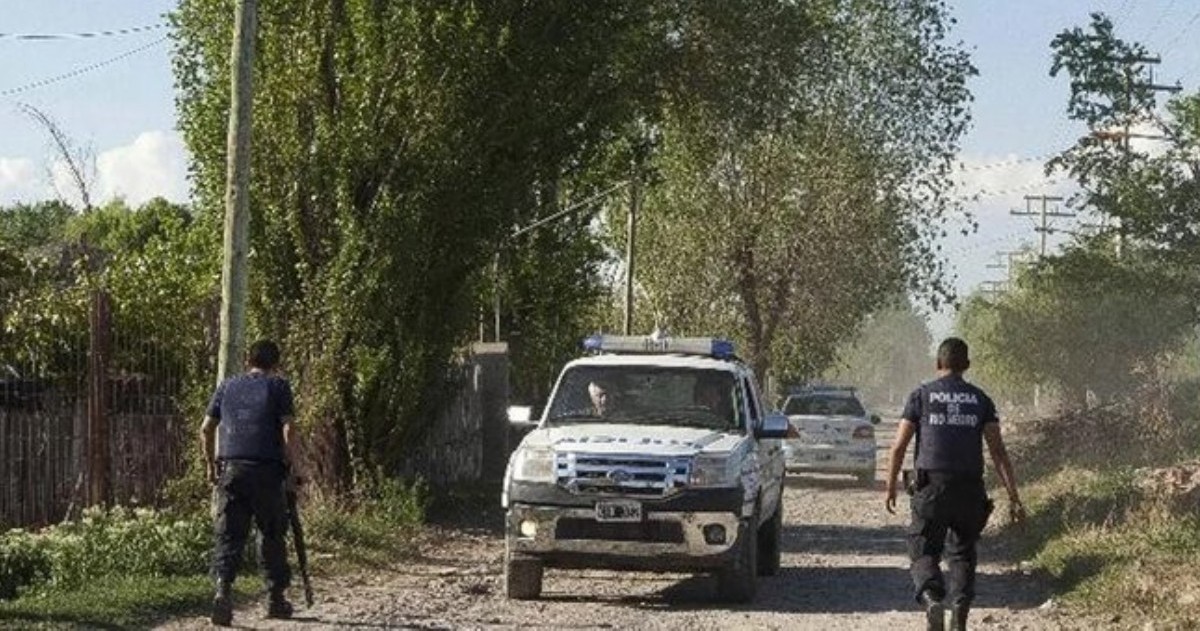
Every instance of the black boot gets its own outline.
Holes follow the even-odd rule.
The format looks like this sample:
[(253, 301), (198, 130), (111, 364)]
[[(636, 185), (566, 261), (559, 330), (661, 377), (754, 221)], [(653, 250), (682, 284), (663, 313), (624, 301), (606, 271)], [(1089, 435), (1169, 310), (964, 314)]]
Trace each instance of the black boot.
[(218, 580), (212, 608), (211, 619), (212, 624), (219, 626), (230, 626), (232, 622), (233, 609), (232, 586), (230, 582), (222, 580)]
[(927, 631), (945, 631), (945, 610), (940, 598), (930, 591), (927, 590), (922, 592), (919, 598), (920, 603), (924, 606), (926, 613)]
[(276, 619), (289, 619), (293, 614), (294, 609), (292, 605), (286, 598), (282, 590), (271, 590), (270, 597), (268, 605), (267, 618)]
[(950, 625), (951, 631), (966, 631), (969, 609), (969, 605), (960, 604), (952, 607), (951, 612)]

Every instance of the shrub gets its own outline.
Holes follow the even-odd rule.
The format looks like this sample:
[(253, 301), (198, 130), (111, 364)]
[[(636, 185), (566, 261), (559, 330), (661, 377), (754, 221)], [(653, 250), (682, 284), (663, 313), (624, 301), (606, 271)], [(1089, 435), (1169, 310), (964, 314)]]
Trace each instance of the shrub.
[(52, 563), (51, 582), (65, 587), (77, 587), (92, 578), (111, 575), (178, 576), (203, 573), (206, 569), (211, 543), (211, 525), (205, 521), (195, 518), (177, 518), (172, 514), (145, 509), (118, 508), (109, 510), (93, 509), (86, 511), (82, 519), (50, 528), (40, 535), (48, 539)]
[(53, 526), (36, 533), (14, 530), (6, 533), (0, 541), (0, 598), (14, 598), (24, 587), (41, 585), (71, 589), (85, 585), (92, 579), (109, 576), (184, 576), (202, 574), (206, 571), (211, 543), (211, 526), (206, 520), (195, 518), (179, 518), (171, 514), (147, 509), (114, 508), (110, 510), (88, 509), (80, 520)]
[(424, 521), (429, 498), (424, 483), (420, 480), (410, 483), (380, 475), (368, 491), (349, 498), (316, 500), (305, 509), (307, 520), (306, 527), (312, 547), (352, 561), (382, 564), (411, 549), (414, 540), (413, 533)]
[(41, 539), (23, 530), (15, 529), (0, 535), (0, 599), (14, 599), (23, 587), (44, 581), (51, 575), (51, 559)]

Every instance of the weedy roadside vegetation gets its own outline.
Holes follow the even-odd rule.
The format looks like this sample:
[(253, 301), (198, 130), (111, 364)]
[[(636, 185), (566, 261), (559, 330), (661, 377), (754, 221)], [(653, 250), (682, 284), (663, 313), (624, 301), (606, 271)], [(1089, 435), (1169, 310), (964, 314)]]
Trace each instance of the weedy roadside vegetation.
[(1022, 435), (1015, 452), (1024, 469), (1029, 520), (1021, 526), (1002, 525), (1001, 535), (1034, 570), (1049, 579), (1064, 606), (1082, 612), (1108, 615), (1114, 625), (1139, 625), (1149, 621), (1187, 626), (1200, 624), (1200, 458), (1200, 423), (1193, 412), (1177, 412), (1136, 399), (1111, 407), (1030, 423), (1016, 431)]
[[(185, 478), (168, 489), (163, 508), (95, 508), (86, 510), (79, 519), (36, 530), (12, 529), (0, 535), (0, 626), (21, 628), (69, 626), (114, 627), (144, 626), (168, 617), (206, 611), (211, 603), (212, 583), (207, 574), (212, 544), (212, 526), (203, 482)], [(366, 491), (336, 499), (315, 496), (302, 506), (312, 572), (319, 577), (388, 565), (413, 552), (428, 502), (427, 488), (420, 481), (408, 483), (380, 476)], [(242, 599), (259, 592), (254, 548), (249, 545), (241, 579), (236, 585)]]

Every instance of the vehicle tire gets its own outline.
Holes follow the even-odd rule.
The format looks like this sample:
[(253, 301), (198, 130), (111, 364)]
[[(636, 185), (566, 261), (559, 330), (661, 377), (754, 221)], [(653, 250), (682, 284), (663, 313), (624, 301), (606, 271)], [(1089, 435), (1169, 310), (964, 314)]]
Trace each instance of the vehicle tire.
[(729, 565), (720, 569), (717, 573), (717, 590), (719, 598), (723, 601), (734, 603), (749, 603), (754, 599), (757, 590), (758, 530), (756, 517), (740, 528), (740, 534), (735, 554)]
[(782, 497), (772, 517), (760, 527), (758, 535), (758, 550), (757, 575), (762, 576), (774, 576), (779, 573), (781, 565), (782, 509)]
[(506, 597), (510, 599), (525, 600), (537, 599), (541, 596), (544, 570), (544, 565), (540, 560), (527, 558), (515, 558), (510, 555), (506, 555), (505, 570), (504, 575)]

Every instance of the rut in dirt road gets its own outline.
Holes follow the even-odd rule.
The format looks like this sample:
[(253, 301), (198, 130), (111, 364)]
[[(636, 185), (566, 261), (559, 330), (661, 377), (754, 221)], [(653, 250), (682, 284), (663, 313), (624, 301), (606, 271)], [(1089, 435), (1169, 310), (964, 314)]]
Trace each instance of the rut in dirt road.
[[(592, 571), (548, 571), (542, 600), (509, 602), (501, 593), (503, 541), (498, 530), (441, 532), (425, 546), (420, 557), (379, 573), (346, 579), (343, 585), (318, 585), (318, 606), (298, 613), (308, 621), (285, 623), (262, 621), (257, 608), (239, 612), (238, 622), (253, 628), (401, 628), (478, 629), (523, 628), (589, 629), (598, 628), (705, 629), (754, 628), (777, 629), (920, 629), (922, 617), (912, 599), (905, 555), (903, 516), (890, 516), (883, 510), (882, 491), (832, 479), (793, 478), (785, 492), (784, 567), (778, 577), (762, 579), (757, 599), (750, 605), (729, 607), (715, 600), (715, 581), (709, 576), (665, 575)], [(1095, 628), (1065, 624), (1054, 612), (1038, 608), (1048, 597), (1031, 578), (993, 561), (986, 538), (981, 551), (979, 598), (973, 614), (974, 628), (1025, 629)], [(166, 628), (205, 627), (203, 619), (174, 622)]]

